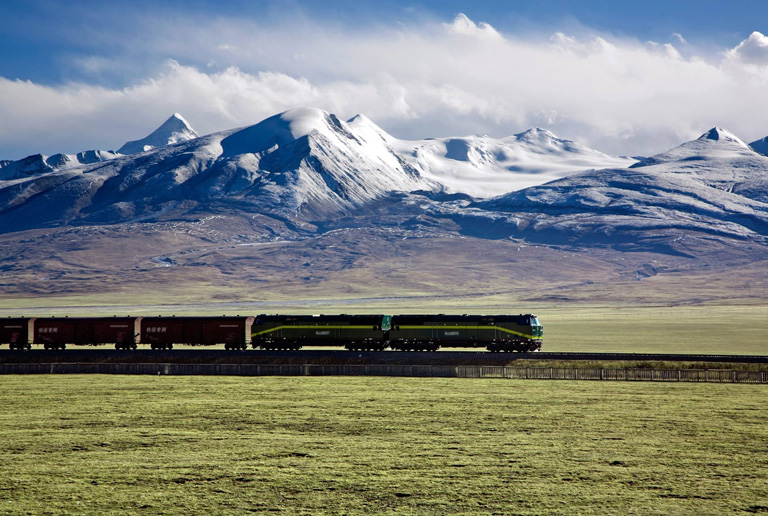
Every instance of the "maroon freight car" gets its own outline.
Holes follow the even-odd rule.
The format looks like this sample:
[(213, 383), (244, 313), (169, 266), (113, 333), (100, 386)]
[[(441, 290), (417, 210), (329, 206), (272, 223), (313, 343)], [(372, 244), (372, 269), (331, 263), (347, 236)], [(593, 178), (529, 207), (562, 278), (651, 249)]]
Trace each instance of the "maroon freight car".
[(229, 316), (215, 317), (143, 317), (141, 323), (141, 344), (150, 344), (151, 349), (172, 349), (174, 344), (202, 345), (211, 345), (224, 343), (226, 349), (240, 349), (245, 350), (250, 342), (250, 333), (254, 317)]
[(34, 344), (43, 344), (45, 349), (65, 349), (66, 344), (85, 345), (114, 344), (116, 349), (137, 349), (136, 340), (140, 318), (134, 317), (88, 318), (65, 318), (36, 318), (34, 325)]
[(33, 318), (10, 318), (0, 320), (0, 344), (8, 343), (11, 350), (31, 349), (30, 338), (32, 334), (32, 329), (35, 319)]

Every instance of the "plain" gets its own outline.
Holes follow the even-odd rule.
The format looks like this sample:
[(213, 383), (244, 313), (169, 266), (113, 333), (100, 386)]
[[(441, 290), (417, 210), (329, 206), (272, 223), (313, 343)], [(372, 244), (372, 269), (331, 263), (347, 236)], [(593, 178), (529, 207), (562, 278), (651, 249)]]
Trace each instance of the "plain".
[(764, 386), (442, 379), (364, 378), (296, 378), (40, 376), (2, 377), (3, 409), (0, 419), (0, 501), (4, 514), (234, 514), (271, 512), (289, 514), (685, 514), (755, 513), (768, 511), (768, 431), (763, 416), (768, 394)]

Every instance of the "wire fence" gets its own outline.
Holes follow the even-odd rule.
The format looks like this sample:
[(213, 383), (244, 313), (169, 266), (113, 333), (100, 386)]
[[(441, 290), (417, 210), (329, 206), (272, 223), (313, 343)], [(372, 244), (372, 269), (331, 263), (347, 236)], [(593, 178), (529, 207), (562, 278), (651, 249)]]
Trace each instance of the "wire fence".
[(22, 363), (18, 364), (0, 364), (0, 374), (112, 374), (135, 375), (202, 375), (253, 376), (361, 376), (495, 378), (545, 380), (637, 381), (727, 383), (768, 384), (768, 371), (754, 371), (711, 369), (685, 369), (679, 370), (632, 368), (617, 369), (489, 366), (393, 365), (341, 365), (287, 364), (283, 365), (251, 364), (102, 363)]

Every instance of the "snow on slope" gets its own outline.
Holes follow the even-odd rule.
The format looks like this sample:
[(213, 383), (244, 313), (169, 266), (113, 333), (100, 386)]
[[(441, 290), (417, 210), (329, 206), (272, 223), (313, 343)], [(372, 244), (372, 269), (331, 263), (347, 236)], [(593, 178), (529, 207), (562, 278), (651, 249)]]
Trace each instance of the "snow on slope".
[(89, 150), (74, 154), (56, 154), (49, 157), (40, 154), (32, 155), (17, 161), (0, 161), (0, 180), (11, 180), (44, 174), (58, 170), (98, 163), (113, 159), (119, 155), (112, 151)]
[(587, 170), (629, 166), (634, 163), (634, 159), (607, 155), (567, 140), (560, 139), (547, 130), (536, 128), (502, 139), (496, 139), (485, 136), (437, 139), (419, 142), (399, 142), (400, 151), (410, 150), (412, 164), (424, 172), (425, 177), (431, 178), (445, 185), (448, 191), (466, 193), (475, 197), (491, 197), (541, 184)]
[(745, 143), (726, 131), (714, 128), (695, 140), (684, 144), (668, 152), (651, 157), (627, 169), (609, 169), (585, 173), (474, 204), (480, 210), (472, 214), (489, 224), (504, 225), (514, 233), (523, 233), (536, 238), (616, 243), (642, 235), (646, 238), (681, 237), (691, 233), (701, 233), (732, 238), (746, 238), (764, 241), (768, 234), (768, 158), (753, 151)]
[(162, 147), (190, 140), (198, 137), (198, 134), (180, 114), (175, 113), (158, 128), (145, 138), (138, 140), (126, 142), (118, 151), (121, 154), (131, 154), (145, 152), (155, 148)]
[(479, 198), (492, 197), (547, 182), (591, 169), (626, 167), (637, 161), (630, 158), (610, 156), (567, 140), (560, 139), (547, 130), (536, 128), (502, 139), (496, 139), (486, 136), (475, 136), (459, 138), (443, 138), (415, 141), (399, 140), (389, 135), (364, 116), (358, 115), (347, 122), (355, 133), (362, 136), (372, 147), (372, 152), (380, 152), (385, 148), (393, 151), (420, 172), (422, 176), (442, 184), (447, 192), (467, 194)]

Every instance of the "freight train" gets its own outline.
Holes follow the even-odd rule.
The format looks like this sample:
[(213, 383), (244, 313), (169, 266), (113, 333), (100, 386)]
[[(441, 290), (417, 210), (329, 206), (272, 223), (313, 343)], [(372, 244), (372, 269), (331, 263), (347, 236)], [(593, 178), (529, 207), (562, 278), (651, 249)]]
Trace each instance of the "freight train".
[(172, 349), (174, 345), (208, 345), (223, 344), (226, 350), (244, 350), (248, 348), (270, 350), (297, 350), (303, 347), (339, 346), (356, 351), (382, 351), (388, 349), (399, 351), (435, 351), (442, 347), (485, 348), (492, 352), (528, 352), (541, 350), (544, 328), (534, 314), (506, 315), (268, 315), (255, 316), (186, 317), (65, 317), (0, 319), (0, 344), (8, 343), (11, 350), (31, 349), (32, 344), (40, 344), (46, 349), (65, 349), (67, 345), (94, 345), (113, 344), (117, 350), (137, 349), (138, 344), (148, 344), (151, 349)]

